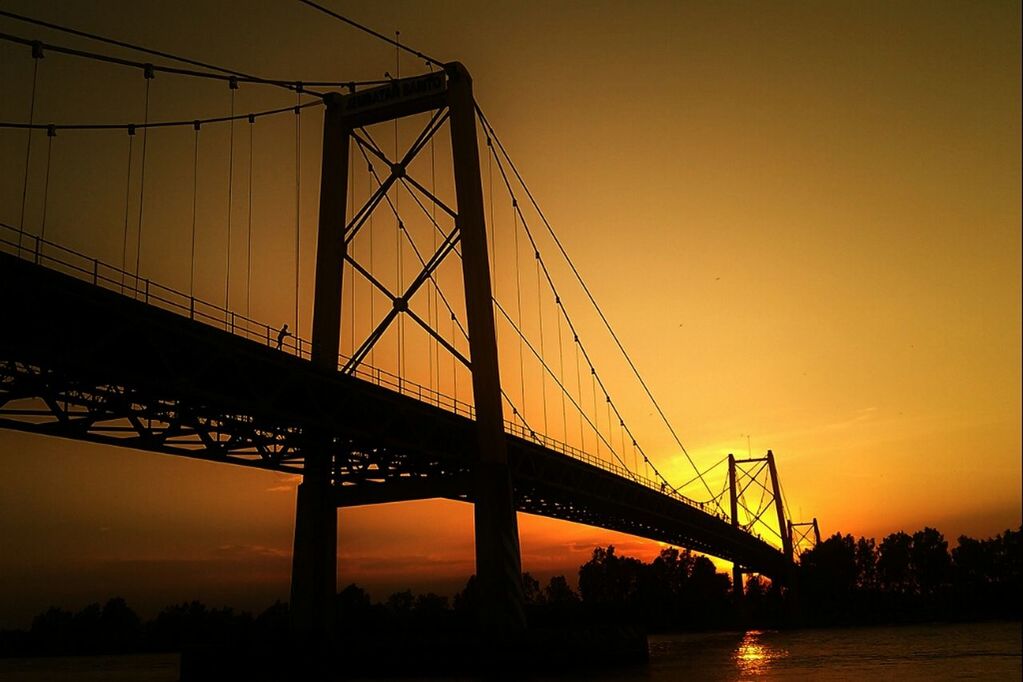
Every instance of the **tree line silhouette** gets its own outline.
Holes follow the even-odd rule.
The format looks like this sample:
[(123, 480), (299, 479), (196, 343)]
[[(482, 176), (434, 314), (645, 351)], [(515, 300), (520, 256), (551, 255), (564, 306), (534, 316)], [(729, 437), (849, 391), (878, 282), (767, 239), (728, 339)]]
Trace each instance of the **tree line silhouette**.
[[(1023, 528), (1007, 531), (984, 541), (961, 535), (956, 547), (949, 551), (948, 542), (937, 529), (927, 527), (910, 535), (900, 531), (889, 535), (877, 544), (874, 539), (835, 534), (800, 556), (795, 593), (787, 595), (805, 621), (817, 624), (904, 622), (935, 620), (967, 620), (989, 618), (1020, 618), (1023, 614), (1021, 566)], [(750, 591), (750, 602), (758, 603), (760, 617), (785, 621), (784, 603), (759, 585)]]
[[(950, 552), (946, 538), (932, 527), (911, 534), (896, 532), (880, 541), (837, 533), (801, 555), (785, 588), (757, 576), (747, 577), (744, 598), (736, 601), (728, 574), (719, 572), (709, 558), (669, 547), (648, 563), (618, 554), (614, 547), (596, 548), (578, 573), (578, 590), (574, 590), (565, 576), (553, 576), (544, 586), (528, 573), (522, 574), (525, 600), (531, 628), (570, 630), (600, 623), (635, 625), (648, 631), (697, 630), (750, 627), (787, 627), (1005, 618), (1018, 619), (1023, 615), (1021, 527), (981, 541), (964, 535)], [(54, 606), (36, 617), (28, 630), (0, 631), (0, 656), (177, 652), (193, 647), (228, 647), (284, 641), (288, 632), (288, 607), (279, 601), (256, 616), (226, 608), (210, 608), (197, 601), (168, 606), (146, 623), (119, 597), (72, 612)], [(340, 635), (348, 645), (386, 634), (430, 633), (433, 637), (473, 631), (478, 587), (474, 575), (453, 598), (431, 593), (396, 592), (376, 603), (364, 589), (352, 583), (335, 596)]]

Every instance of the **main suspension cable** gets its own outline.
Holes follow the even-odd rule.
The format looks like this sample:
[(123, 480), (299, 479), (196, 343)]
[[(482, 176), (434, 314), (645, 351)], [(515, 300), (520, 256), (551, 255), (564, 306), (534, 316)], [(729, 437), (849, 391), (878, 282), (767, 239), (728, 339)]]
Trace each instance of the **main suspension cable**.
[[(222, 123), (236, 120), (266, 117), (295, 111), (296, 106), (291, 106), (235, 115), (194, 119), (136, 123), (71, 124), (32, 124), (13, 122), (0, 122), (0, 129), (24, 129), (47, 130), (52, 126), (56, 131), (67, 130), (90, 131), (139, 129), (162, 128), (192, 126), (197, 121), (204, 125)], [(299, 105), (298, 109), (320, 106), (324, 104), (320, 99)]]
[[(226, 80), (230, 77), (235, 77), (241, 82), (270, 85), (294, 90), (302, 84), (313, 87), (343, 87), (356, 85), (380, 85), (389, 83), (386, 79), (381, 79), (354, 81), (330, 81), (275, 79), (262, 77), (134, 44), (28, 17), (4, 10), (0, 10), (0, 15), (35, 25), (146, 54), (153, 55), (217, 72), (199, 71), (164, 65), (153, 65), (154, 70), (181, 75), (201, 78)], [(23, 44), (30, 44), (38, 42), (41, 46), (59, 53), (127, 66), (142, 67), (142, 63), (89, 51), (44, 43), (0, 32), (0, 40)]]
[(445, 64), (431, 57), (398, 42), (351, 19), (329, 9), (318, 3), (311, 0), (298, 0), (299, 2), (319, 11), (368, 34), (376, 38), (392, 45), (398, 49), (403, 50), (425, 61), (443, 69)]
[[(680, 448), (695, 471), (699, 471), (671, 423), (655, 398), (631, 357), (626, 350), (577, 269), (521, 175), (481, 108), (477, 105), (476, 110), (488, 134), (493, 137), (498, 147), (546, 228), (585, 293), (620, 351), (675, 441)], [(701, 475), (700, 479), (709, 494), (713, 496), (713, 492), (705, 479)]]

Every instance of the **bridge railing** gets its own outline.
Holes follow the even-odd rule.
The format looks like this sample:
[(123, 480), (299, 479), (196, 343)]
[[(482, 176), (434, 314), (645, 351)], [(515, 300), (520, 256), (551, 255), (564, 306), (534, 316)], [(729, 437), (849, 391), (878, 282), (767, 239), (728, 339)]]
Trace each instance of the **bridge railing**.
[[(0, 223), (0, 251), (88, 282), (94, 285), (262, 344), (272, 348), (278, 347), (278, 330), (264, 323), (155, 282), (35, 235), (25, 233), (10, 225)], [(506, 432), (623, 477), (711, 514), (719, 516), (711, 506), (691, 499), (658, 482), (636, 473), (621, 464), (604, 459), (530, 429), (523, 423), (505, 420), (504, 427)], [(380, 368), (362, 363), (349, 372), (352, 376), (461, 416), (476, 418), (473, 405)], [(311, 343), (300, 337), (289, 335), (281, 339), (279, 349), (298, 358), (310, 359)], [(339, 353), (339, 370), (350, 359)]]

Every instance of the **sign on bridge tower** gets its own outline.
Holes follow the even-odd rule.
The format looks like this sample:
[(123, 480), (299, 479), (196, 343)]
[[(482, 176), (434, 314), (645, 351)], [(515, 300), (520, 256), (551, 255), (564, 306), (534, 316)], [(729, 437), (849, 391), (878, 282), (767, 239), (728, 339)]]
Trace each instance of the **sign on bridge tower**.
[[(479, 457), (473, 464), (472, 477), (475, 525), (476, 565), (482, 625), (494, 631), (517, 631), (524, 627), (519, 541), (503, 425), (500, 383), (476, 123), (476, 110), (470, 75), (461, 64), (452, 63), (441, 72), (398, 80), (373, 89), (326, 97), (313, 319), (312, 360), (323, 371), (336, 371), (339, 348), (344, 268), (352, 267), (390, 298), (392, 305), (366, 339), (354, 350), (341, 371), (353, 372), (392, 323), (405, 313), (471, 370)], [(457, 208), (450, 208), (419, 184), (414, 186), (454, 219), (455, 228), (404, 291), (389, 291), (352, 257), (346, 249), (391, 187), (406, 178), (409, 165), (447, 121), (449, 125)], [(305, 473), (298, 495), (291, 599), (294, 626), (299, 632), (322, 633), (331, 631), (335, 588), (337, 515), (332, 491), (336, 452), (328, 438), (312, 432), (306, 440)], [(470, 358), (464, 357), (409, 308), (409, 300), (423, 287), (443, 260), (454, 251), (456, 244), (460, 246)], [(361, 208), (346, 216), (349, 151), (353, 143), (389, 165), (389, 174)], [(401, 159), (388, 159), (364, 130), (365, 126), (431, 112), (433, 117)]]

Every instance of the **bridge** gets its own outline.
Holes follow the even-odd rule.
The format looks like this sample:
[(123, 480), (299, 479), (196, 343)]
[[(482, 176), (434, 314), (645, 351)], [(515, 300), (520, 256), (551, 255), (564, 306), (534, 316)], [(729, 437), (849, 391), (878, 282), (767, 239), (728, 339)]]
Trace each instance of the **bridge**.
[[(5, 34), (0, 39), (21, 49), (31, 75), (30, 118), (0, 123), (4, 133), (26, 136), (26, 157), (21, 206), (18, 220), (0, 224), (0, 275), (7, 332), (0, 337), (0, 427), (118, 447), (299, 474), (291, 595), (292, 624), (300, 634), (330, 633), (337, 576), (337, 508), (442, 497), (473, 504), (481, 624), (497, 633), (525, 628), (516, 511), (605, 528), (691, 549), (734, 562), (734, 585), (741, 594), (743, 572), (754, 572), (785, 582), (793, 562), (793, 523), (786, 510), (774, 454), (743, 459), (729, 455), (682, 484), (671, 483), (641, 446), (600, 374), (541, 246), (537, 223), (547, 229), (554, 254), (562, 256), (687, 458), (692, 462), (473, 96), (472, 79), (464, 66), (425, 58), (426, 74), (375, 81), (325, 83), (273, 80), (203, 65), (200, 69), (125, 60)], [(254, 140), (256, 122), (285, 116), (295, 121), (294, 307), (287, 328), (256, 319), (251, 302)], [(52, 236), (105, 229), (87, 214), (55, 226), (52, 204), (73, 198), (49, 196), (54, 146), (71, 136), (128, 134), (123, 233), (111, 249), (73, 247)], [(142, 122), (40, 123), (35, 119), (40, 60), (49, 55), (99, 60), (142, 74), (146, 107)], [(177, 171), (192, 196), (188, 290), (145, 273), (163, 260), (144, 251), (144, 205), (167, 187), (145, 187), (147, 139), (172, 129), (191, 132), (191, 173)], [(196, 243), (203, 134), (215, 126), (230, 129), (226, 221), (224, 252), (216, 257), (227, 269), (222, 303), (200, 295)], [(151, 119), (149, 94), (157, 75), (221, 81), (230, 96), (230, 114), (194, 120)], [(314, 264), (302, 271), (302, 118), (321, 111)], [(238, 114), (234, 95), (242, 87), (284, 90), (295, 104)], [(241, 230), (234, 187), (245, 184), (237, 157), (248, 152), (247, 229)], [(514, 270), (500, 274), (514, 293), (498, 296), (495, 245), (500, 233)], [(448, 130), (450, 182), (436, 181), (436, 142)], [(536, 325), (523, 311), (524, 278), (534, 279)], [(723, 488), (715, 493), (706, 478), (728, 460)], [(41, 192), (42, 216), (26, 215), (27, 196)], [(43, 142), (46, 161), (42, 184), (31, 170)], [(311, 305), (303, 307), (302, 276), (311, 281)], [(393, 150), (377, 142), (393, 128)], [(407, 146), (399, 146), (398, 121), (404, 122)], [(701, 483), (704, 500), (685, 489)], [(416, 179), (428, 167), (431, 180)]]

